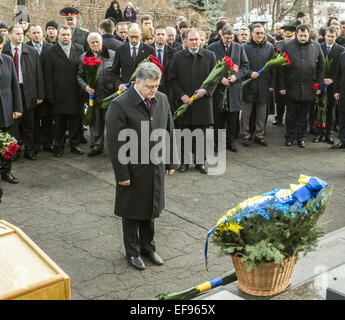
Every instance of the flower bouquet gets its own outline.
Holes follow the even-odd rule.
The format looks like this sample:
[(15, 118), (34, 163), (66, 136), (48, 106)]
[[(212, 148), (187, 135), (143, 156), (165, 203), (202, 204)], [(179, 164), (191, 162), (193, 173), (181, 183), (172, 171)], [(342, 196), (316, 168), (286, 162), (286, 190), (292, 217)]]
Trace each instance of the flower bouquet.
[[(196, 94), (198, 90), (206, 88), (209, 85), (216, 82), (227, 73), (229, 73), (232, 71), (236, 72), (239, 70), (238, 66), (233, 63), (231, 59), (227, 56), (225, 56), (222, 60), (218, 60), (216, 64), (210, 73), (201, 85), (201, 86), (193, 95), (190, 99), (193, 102), (195, 98)], [(183, 115), (189, 107), (190, 105), (187, 103), (185, 103), (179, 107), (174, 113), (173, 116), (173, 120), (175, 120)]]
[(8, 160), (14, 155), (15, 155), (18, 150), (19, 147), (15, 138), (13, 137), (8, 133), (0, 130), (0, 153), (3, 158), (7, 160)]
[[(263, 68), (258, 71), (257, 73), (260, 74), (265, 71), (267, 71), (274, 67), (285, 66), (283, 65), (290, 66), (291, 64), (290, 60), (288, 56), (285, 52), (281, 53), (279, 49), (276, 48), (273, 57), (268, 61), (267, 61)], [(242, 82), (243, 87), (254, 79), (250, 78)]]
[[(133, 81), (134, 82), (136, 78), (136, 73), (138, 69), (142, 63), (149, 62), (153, 63), (159, 67), (161, 71), (162, 75), (163, 73), (163, 67), (159, 60), (154, 56), (153, 55), (149, 55), (149, 56), (140, 63), (139, 63), (137, 67), (131, 76), (128, 83), (125, 84), (126, 88), (129, 88)], [(102, 100), (101, 110), (102, 109), (107, 109), (112, 100), (116, 98), (118, 96), (124, 92), (120, 90), (118, 90), (118, 91)]]
[[(315, 127), (324, 129), (326, 127), (327, 107), (328, 101), (327, 94), (328, 86), (324, 85), (322, 93), (320, 95), (316, 95), (314, 110), (316, 115), (316, 119), (314, 123)], [(330, 78), (330, 71), (333, 60), (333, 59), (329, 60), (328, 56), (326, 56), (325, 61), (325, 78)], [(314, 92), (315, 91), (319, 90), (319, 83), (315, 83), (313, 87)]]
[[(87, 82), (89, 87), (93, 89), (95, 89), (97, 82), (97, 75), (98, 69), (102, 62), (102, 60), (95, 57), (96, 56), (89, 57), (84, 56), (83, 60), (84, 68)], [(88, 106), (83, 122), (84, 125), (92, 125), (94, 122), (94, 95), (89, 95), (89, 102)]]
[[(300, 252), (304, 251), (304, 255), (316, 248), (318, 238), (323, 235), (322, 229), (318, 224), (318, 220), (324, 212), (329, 202), (331, 191), (326, 192), (322, 191), (328, 184), (318, 178), (301, 175), (297, 185), (293, 184), (287, 189), (275, 189), (258, 196), (245, 200), (229, 211), (221, 218), (208, 234), (205, 247), (205, 257), (207, 269), (207, 256), (208, 240), (211, 235), (214, 244), (220, 247), (222, 253), (231, 255), (237, 275), (239, 288), (247, 293), (255, 295), (271, 295), (282, 291), (289, 285), (296, 260)], [(278, 273), (284, 269), (289, 262), (292, 262), (290, 278), (279, 274), (279, 282), (265, 279), (264, 284), (274, 286), (261, 289), (255, 288), (255, 284), (247, 284), (245, 279), (253, 278), (256, 271), (261, 272), (264, 266), (277, 266)], [(239, 259), (243, 270), (249, 274), (243, 277), (234, 263)], [(269, 272), (267, 277), (274, 277), (273, 272)], [(280, 279), (284, 283), (279, 283)], [(260, 282), (260, 278), (256, 283)]]

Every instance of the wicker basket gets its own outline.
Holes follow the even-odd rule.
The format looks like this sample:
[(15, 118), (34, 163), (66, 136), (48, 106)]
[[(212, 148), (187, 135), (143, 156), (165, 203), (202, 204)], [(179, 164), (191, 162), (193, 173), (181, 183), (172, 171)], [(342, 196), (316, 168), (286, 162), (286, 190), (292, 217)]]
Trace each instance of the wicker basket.
[(297, 259), (295, 256), (285, 259), (282, 265), (274, 263), (263, 263), (259, 264), (256, 270), (248, 271), (242, 261), (241, 254), (237, 253), (231, 256), (234, 267), (235, 268), (238, 281), (238, 288), (247, 294), (258, 296), (270, 296), (281, 292), (289, 286), (295, 267)]

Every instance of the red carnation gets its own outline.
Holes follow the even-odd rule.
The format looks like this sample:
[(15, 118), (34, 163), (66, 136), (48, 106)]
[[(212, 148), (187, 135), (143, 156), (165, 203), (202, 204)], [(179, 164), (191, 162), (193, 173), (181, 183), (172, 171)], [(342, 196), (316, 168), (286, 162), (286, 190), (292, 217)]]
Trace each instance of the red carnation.
[(319, 127), (320, 127), (320, 124), (316, 121), (314, 121), (314, 126)]
[(224, 58), (224, 62), (225, 61), (227, 66), (232, 70), (233, 70), (234, 64), (232, 60), (227, 56), (225, 56)]
[(98, 59), (94, 62), (99, 66), (100, 66), (102, 62), (102, 60), (100, 59)]
[(8, 147), (8, 151), (9, 149), (10, 153), (15, 154), (17, 151), (19, 147), (17, 143), (13, 142), (11, 142)]
[(159, 60), (154, 56), (153, 55), (149, 55), (149, 60), (152, 64), (153, 63), (160, 68), (162, 75), (163, 73), (163, 67)]
[(276, 47), (274, 47), (274, 51), (279, 54), (282, 52)]
[(321, 127), (324, 128), (326, 127), (326, 124), (324, 123), (322, 123)]
[(319, 88), (319, 83), (316, 83), (314, 84), (312, 89), (315, 91), (317, 91)]
[(83, 59), (83, 61), (84, 65), (88, 65), (88, 61), (89, 61), (88, 57), (85, 56)]
[(288, 55), (284, 52), (282, 55), (285, 59), (286, 61), (286, 65), (289, 66), (291, 65), (291, 62)]

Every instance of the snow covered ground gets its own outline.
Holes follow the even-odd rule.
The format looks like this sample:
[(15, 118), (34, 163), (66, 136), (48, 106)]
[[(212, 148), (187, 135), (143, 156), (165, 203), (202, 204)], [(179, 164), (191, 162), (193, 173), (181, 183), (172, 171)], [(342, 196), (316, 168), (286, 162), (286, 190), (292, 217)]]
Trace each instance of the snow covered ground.
[[(326, 23), (326, 18), (329, 11), (331, 13), (336, 12), (335, 15), (338, 17), (339, 21), (345, 20), (345, 2), (327, 1), (315, 1), (314, 8), (314, 19), (315, 27), (319, 28)], [(268, 9), (265, 14), (259, 15), (257, 9), (252, 9), (249, 16), (249, 22), (258, 21), (268, 21), (268, 29), (272, 28), (271, 27), (271, 15)], [(237, 21), (234, 25), (235, 29), (239, 28), (246, 23), (244, 23), (244, 17), (238, 17)], [(283, 24), (287, 24), (295, 21), (294, 17), (288, 17), (282, 21)]]

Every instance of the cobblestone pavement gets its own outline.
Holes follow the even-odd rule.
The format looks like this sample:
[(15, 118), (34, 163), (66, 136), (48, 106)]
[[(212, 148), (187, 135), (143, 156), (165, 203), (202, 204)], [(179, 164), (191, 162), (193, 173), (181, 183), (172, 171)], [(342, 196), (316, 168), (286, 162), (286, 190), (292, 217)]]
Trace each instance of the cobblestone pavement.
[(21, 182), (17, 185), (11, 185), (1, 181), (4, 192), (3, 202), (0, 206), (0, 218), (18, 226), (70, 276), (72, 299), (150, 299), (162, 292), (187, 288), (221, 275), (232, 267), (230, 258), (218, 255), (218, 249), (211, 243), (209, 247), (209, 271), (205, 272), (204, 255), (204, 246), (207, 232), (225, 212), (244, 199), (278, 187), (287, 187), (291, 183), (296, 183), (300, 174), (318, 176), (334, 187), (331, 203), (322, 219), (326, 233), (345, 226), (345, 216), (343, 212), (345, 181), (344, 150), (331, 150), (329, 145), (323, 142), (318, 144), (312, 143), (313, 135), (308, 135), (305, 150), (295, 145), (289, 148), (284, 147), (284, 129), (272, 126), (270, 117), (266, 134), (267, 148), (254, 144), (247, 148), (236, 141), (240, 151), (236, 153), (227, 152), (227, 168), (225, 174), (218, 176), (203, 176), (192, 167), (184, 174), (176, 173), (166, 179), (166, 207), (160, 218), (156, 220), (156, 238), (157, 250), (165, 262), (163, 266), (156, 266), (144, 259), (147, 269), (139, 272), (127, 264), (123, 246), (121, 220), (113, 214), (114, 200), (114, 177), (107, 150), (101, 155), (92, 158), (72, 154), (66, 147), (64, 157), (56, 158), (51, 154), (43, 151), (38, 154), (38, 161), (31, 161), (21, 158), (13, 164), (13, 173)]

